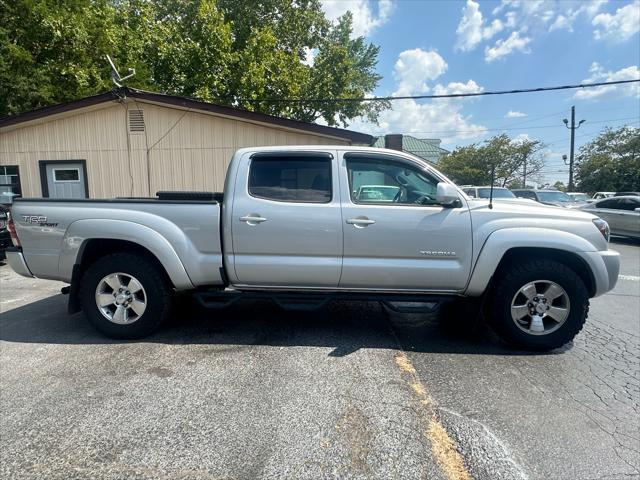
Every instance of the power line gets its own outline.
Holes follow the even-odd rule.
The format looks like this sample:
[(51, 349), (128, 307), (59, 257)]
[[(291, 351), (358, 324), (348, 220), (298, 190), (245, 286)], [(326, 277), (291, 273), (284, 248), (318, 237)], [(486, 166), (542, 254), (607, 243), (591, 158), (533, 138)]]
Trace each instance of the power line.
[[(524, 130), (532, 129), (553, 128), (558, 127), (559, 124), (549, 124), (551, 125), (546, 125), (522, 127), (500, 128), (487, 128), (481, 127), (475, 130), (451, 130), (429, 131), (423, 131), (405, 132), (406, 135), (439, 133), (472, 133), (481, 134), (488, 131), (501, 131)], [(602, 120), (601, 121), (589, 122), (589, 125), (599, 124), (617, 121), (633, 120), (640, 121), (639, 117), (634, 116), (632, 117), (627, 117)], [(384, 134), (384, 132), (370, 133), (374, 136)]]
[(546, 87), (478, 92), (458, 93), (426, 95), (398, 96), (374, 97), (347, 97), (325, 98), (265, 98), (261, 99), (241, 98), (235, 98), (236, 101), (252, 103), (311, 103), (315, 102), (320, 103), (355, 102), (387, 101), (406, 100), (453, 98), (457, 98), (487, 96), (550, 91), (590, 88), (604, 86), (635, 83), (640, 82), (640, 78), (630, 80), (622, 80), (603, 82), (591, 83)]

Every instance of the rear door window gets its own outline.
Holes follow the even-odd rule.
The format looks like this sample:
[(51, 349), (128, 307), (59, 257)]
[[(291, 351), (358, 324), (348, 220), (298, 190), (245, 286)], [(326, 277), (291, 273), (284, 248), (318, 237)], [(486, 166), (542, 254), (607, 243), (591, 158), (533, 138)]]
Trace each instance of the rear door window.
[(268, 158), (255, 158), (251, 160), (248, 188), (250, 195), (259, 198), (285, 202), (322, 203), (329, 203), (332, 198), (332, 184), (331, 159), (322, 157), (270, 157)]

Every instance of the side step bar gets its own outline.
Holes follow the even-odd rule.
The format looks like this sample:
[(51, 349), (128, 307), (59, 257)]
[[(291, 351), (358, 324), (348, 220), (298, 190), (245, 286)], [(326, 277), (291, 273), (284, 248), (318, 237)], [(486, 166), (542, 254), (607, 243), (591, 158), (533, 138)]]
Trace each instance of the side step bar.
[(192, 294), (203, 308), (212, 309), (226, 308), (240, 300), (264, 300), (273, 302), (284, 310), (304, 310), (308, 311), (320, 309), (332, 301), (347, 301), (380, 302), (388, 309), (398, 313), (430, 313), (436, 310), (441, 303), (458, 297), (454, 295), (390, 294), (361, 293), (353, 292), (305, 292), (283, 291), (240, 291), (227, 289), (223, 291), (203, 291)]

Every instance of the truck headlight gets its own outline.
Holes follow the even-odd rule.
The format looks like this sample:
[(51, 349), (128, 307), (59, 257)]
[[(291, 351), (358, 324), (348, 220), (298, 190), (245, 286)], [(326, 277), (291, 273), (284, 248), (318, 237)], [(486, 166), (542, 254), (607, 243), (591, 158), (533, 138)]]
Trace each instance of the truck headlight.
[(610, 230), (609, 226), (607, 222), (600, 218), (596, 218), (592, 220), (594, 224), (598, 229), (607, 241), (608, 242), (610, 238)]

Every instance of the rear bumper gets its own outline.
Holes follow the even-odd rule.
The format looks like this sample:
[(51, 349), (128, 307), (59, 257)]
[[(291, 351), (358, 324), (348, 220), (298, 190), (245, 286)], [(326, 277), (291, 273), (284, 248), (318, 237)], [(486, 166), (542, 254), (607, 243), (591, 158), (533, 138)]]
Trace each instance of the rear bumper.
[(33, 277), (33, 275), (29, 269), (26, 263), (21, 249), (12, 247), (11, 247), (6, 250), (6, 254), (7, 262), (14, 271), (20, 275), (27, 277)]
[(601, 295), (613, 289), (617, 283), (620, 266), (620, 257), (619, 253), (613, 250), (605, 250), (607, 251), (587, 252), (581, 252), (580, 255), (588, 264), (591, 269), (595, 283), (596, 289), (594, 297)]

